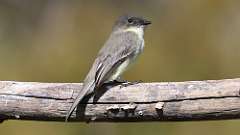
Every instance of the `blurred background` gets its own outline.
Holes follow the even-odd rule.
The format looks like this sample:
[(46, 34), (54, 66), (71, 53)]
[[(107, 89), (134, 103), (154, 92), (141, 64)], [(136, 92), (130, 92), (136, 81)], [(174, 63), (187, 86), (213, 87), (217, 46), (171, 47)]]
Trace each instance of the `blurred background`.
[[(32, 81), (45, 82), (81, 82), (87, 73), (98, 51), (110, 34), (112, 26), (117, 17), (126, 13), (136, 14), (145, 17), (154, 23), (146, 30), (145, 37), (145, 49), (135, 66), (124, 74), (124, 79), (131, 80), (142, 80), (146, 82), (201, 80), (214, 79), (235, 78), (240, 77), (240, 36), (240, 0), (234, 0), (123, 0), (119, 1), (107, 0), (38, 0), (33, 1), (29, 0), (0, 0), (0, 80)], [(59, 135), (74, 135), (83, 134), (93, 135), (97, 134), (112, 135), (144, 135), (149, 134), (176, 135), (211, 135), (215, 134), (222, 135), (226, 134), (231, 135), (238, 134), (240, 120), (190, 122), (118, 123), (92, 123), (88, 124), (82, 123), (46, 122), (24, 121), (16, 121), (10, 120), (0, 124), (0, 134), (17, 135), (21, 134), (28, 135), (40, 135), (44, 134)]]

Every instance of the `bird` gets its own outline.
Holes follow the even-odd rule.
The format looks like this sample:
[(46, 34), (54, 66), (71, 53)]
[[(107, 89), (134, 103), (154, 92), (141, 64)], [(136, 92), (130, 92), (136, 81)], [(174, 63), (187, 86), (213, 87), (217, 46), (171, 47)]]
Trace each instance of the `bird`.
[(143, 51), (144, 45), (144, 32), (147, 25), (151, 24), (151, 21), (139, 16), (129, 15), (123, 15), (118, 18), (113, 26), (112, 31), (109, 37), (103, 46), (100, 50), (90, 70), (84, 80), (82, 88), (66, 115), (65, 120), (67, 122), (72, 113), (84, 97), (88, 95), (93, 93), (105, 83), (113, 81), (119, 79), (123, 72), (127, 70), (127, 69), (136, 59)]

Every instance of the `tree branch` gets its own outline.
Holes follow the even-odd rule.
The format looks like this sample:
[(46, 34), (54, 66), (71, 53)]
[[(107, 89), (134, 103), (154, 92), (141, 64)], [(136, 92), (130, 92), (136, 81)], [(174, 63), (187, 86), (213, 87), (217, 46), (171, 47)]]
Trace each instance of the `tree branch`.
[[(71, 117), (71, 121), (83, 121), (87, 122), (94, 121), (117, 121), (121, 122), (126, 121), (179, 121), (194, 120), (231, 119), (240, 118), (240, 78), (235, 79), (215, 80), (199, 81), (177, 82), (149, 83), (142, 83), (125, 87), (120, 85), (106, 85), (98, 91), (95, 97), (91, 96), (87, 97), (78, 107)], [(70, 107), (82, 86), (80, 83), (49, 83), (27, 82), (1, 81), (0, 84), (0, 119), (42, 120), (47, 121), (64, 121), (65, 116)]]

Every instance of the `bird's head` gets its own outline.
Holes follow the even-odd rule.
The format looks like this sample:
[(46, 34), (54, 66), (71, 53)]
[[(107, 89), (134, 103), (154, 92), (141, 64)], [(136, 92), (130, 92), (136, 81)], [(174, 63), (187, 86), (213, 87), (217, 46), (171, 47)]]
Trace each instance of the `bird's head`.
[(151, 24), (151, 22), (141, 17), (134, 16), (130, 15), (124, 15), (120, 17), (119, 17), (117, 21), (116, 21), (114, 26), (113, 29), (116, 30), (124, 30), (137, 28), (144, 29), (147, 25)]

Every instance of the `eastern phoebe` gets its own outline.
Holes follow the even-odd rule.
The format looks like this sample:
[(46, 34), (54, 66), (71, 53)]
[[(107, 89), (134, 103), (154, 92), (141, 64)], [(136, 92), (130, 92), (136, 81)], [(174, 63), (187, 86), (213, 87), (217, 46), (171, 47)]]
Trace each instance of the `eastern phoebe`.
[(144, 46), (144, 30), (147, 25), (151, 24), (151, 22), (143, 18), (134, 16), (125, 15), (118, 18), (114, 26), (111, 34), (109, 38), (99, 52), (91, 68), (84, 81), (83, 86), (77, 97), (71, 107), (66, 116), (65, 121), (68, 121), (68, 119), (81, 100), (87, 95), (93, 93), (97, 89), (103, 84), (107, 82), (116, 80), (127, 68), (128, 66), (136, 60), (137, 56), (139, 56), (143, 50)]

